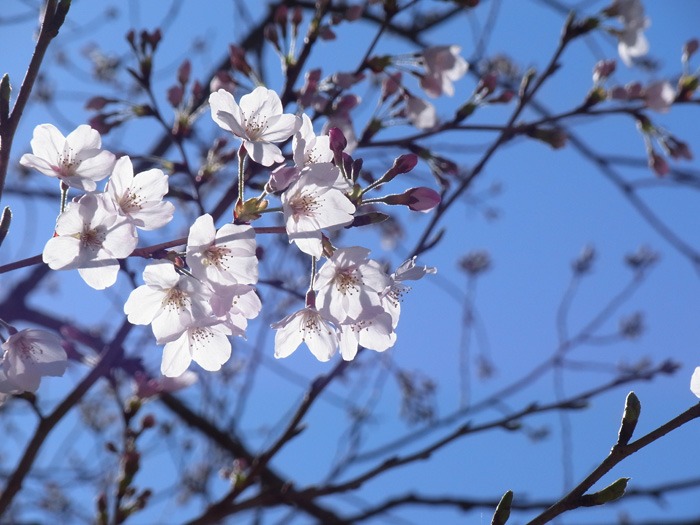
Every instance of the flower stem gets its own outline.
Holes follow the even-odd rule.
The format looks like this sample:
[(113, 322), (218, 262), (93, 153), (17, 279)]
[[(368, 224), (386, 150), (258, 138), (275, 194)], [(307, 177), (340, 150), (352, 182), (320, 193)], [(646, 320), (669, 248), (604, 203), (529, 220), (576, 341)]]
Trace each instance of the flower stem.
[(60, 213), (63, 213), (65, 210), (67, 202), (67, 198), (69, 186), (63, 181), (61, 181), (60, 186), (61, 194), (60, 209)]
[(238, 196), (239, 202), (244, 202), (245, 175), (244, 174), (245, 167), (246, 153), (242, 143), (238, 152)]

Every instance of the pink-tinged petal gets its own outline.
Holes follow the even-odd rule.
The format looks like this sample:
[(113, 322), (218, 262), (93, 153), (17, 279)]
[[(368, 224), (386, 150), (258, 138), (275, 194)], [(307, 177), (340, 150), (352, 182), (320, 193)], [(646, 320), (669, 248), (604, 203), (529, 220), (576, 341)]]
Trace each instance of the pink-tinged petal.
[(328, 361), (333, 356), (337, 349), (338, 345), (338, 336), (336, 331), (331, 325), (324, 321), (319, 316), (317, 330), (306, 330), (305, 337), (305, 341), (310, 351), (319, 361), (324, 362)]
[(99, 133), (88, 125), (80, 125), (65, 138), (66, 144), (76, 152), (82, 150), (99, 149), (101, 146), (101, 138)]
[(165, 261), (159, 261), (149, 265), (144, 269), (143, 276), (144, 282), (149, 286), (163, 290), (169, 290), (178, 284), (180, 277), (177, 272), (176, 272), (172, 263)]
[(262, 136), (263, 139), (270, 142), (280, 142), (286, 140), (298, 130), (301, 121), (295, 115), (289, 114), (282, 114), (268, 120), (268, 126)]
[(392, 316), (385, 312), (382, 312), (370, 321), (356, 326), (359, 342), (363, 347), (376, 351), (382, 352), (393, 346), (396, 340), (396, 335), (393, 330)]
[(119, 263), (114, 259), (108, 259), (104, 260), (88, 261), (88, 266), (81, 266), (77, 269), (81, 277), (90, 287), (99, 290), (105, 289), (112, 286), (116, 281), (119, 269)]
[(96, 155), (82, 161), (75, 171), (75, 175), (91, 181), (98, 181), (103, 179), (111, 174), (115, 163), (115, 157), (113, 153), (103, 150)]
[(340, 329), (339, 347), (342, 358), (346, 361), (350, 361), (354, 359), (358, 350), (358, 341), (356, 332), (354, 330), (352, 325), (341, 325)]
[(114, 165), (113, 170), (107, 185), (106, 191), (112, 198), (115, 202), (119, 202), (122, 198), (129, 190), (132, 184), (134, 177), (132, 162), (128, 156), (124, 156), (119, 158)]
[(131, 214), (131, 221), (134, 225), (143, 230), (152, 230), (160, 228), (172, 220), (175, 211), (175, 207), (171, 202), (164, 201), (162, 202), (144, 204), (138, 212)]
[(227, 336), (219, 330), (221, 328), (210, 327), (190, 328), (190, 346), (193, 360), (199, 364), (204, 370), (211, 371), (216, 371), (221, 369), (222, 365), (228, 361), (231, 355), (231, 344)]
[(250, 93), (241, 97), (240, 102), (240, 109), (248, 120), (258, 120), (259, 117), (266, 119), (273, 116), (282, 114), (283, 110), (280, 98), (275, 91), (259, 86)]
[(322, 239), (322, 235), (320, 231), (314, 231), (308, 232), (289, 233), (289, 242), (294, 243), (300, 251), (316, 258), (321, 258), (323, 252)]
[(192, 358), (190, 353), (190, 349), (188, 333), (184, 332), (177, 340), (169, 342), (164, 346), (161, 367), (161, 373), (167, 377), (178, 377), (184, 373), (190, 365)]
[(128, 257), (136, 247), (138, 240), (136, 229), (133, 225), (126, 221), (122, 221), (114, 224), (108, 231), (102, 244), (102, 248), (115, 258), (120, 259)]
[(57, 163), (58, 158), (63, 152), (66, 140), (62, 133), (57, 128), (51, 124), (44, 124), (36, 126), (33, 133), (33, 137), (30, 143), (34, 154), (38, 157), (53, 164)]
[(177, 339), (187, 328), (195, 323), (196, 319), (191, 310), (187, 308), (176, 308), (165, 305), (159, 313), (153, 320), (151, 324), (154, 335), (158, 344), (166, 343)]
[(169, 187), (168, 181), (168, 177), (161, 169), (152, 169), (138, 173), (133, 179), (133, 186), (137, 194), (145, 201), (160, 201), (168, 191)]
[(31, 154), (24, 154), (19, 161), (22, 166), (35, 169), (45, 175), (52, 177), (58, 177), (59, 173), (55, 168), (56, 167), (55, 160), (52, 162), (41, 157)]
[(124, 306), (124, 311), (130, 323), (137, 325), (147, 325), (151, 323), (162, 307), (162, 303), (165, 295), (162, 291), (153, 288), (146, 285), (142, 285), (132, 291), (129, 296)]
[(204, 214), (196, 219), (192, 226), (190, 228), (187, 243), (188, 249), (188, 253), (192, 250), (203, 250), (212, 245), (214, 242), (216, 235), (216, 231), (212, 216), (208, 214)]
[(289, 356), (297, 349), (304, 339), (301, 325), (304, 317), (304, 309), (284, 318), (280, 321), (271, 325), (273, 329), (277, 330), (275, 337), (275, 358), (284, 358)]
[(78, 263), (81, 243), (79, 239), (68, 236), (52, 237), (46, 244), (42, 253), (42, 259), (52, 270), (71, 269), (76, 268)]
[(253, 161), (268, 167), (276, 163), (281, 163), (285, 161), (285, 159), (279, 147), (271, 143), (255, 142), (244, 140), (244, 146), (248, 154)]
[(231, 132), (235, 135), (241, 137), (245, 136), (245, 129), (244, 124), (245, 118), (241, 111), (232, 94), (222, 88), (217, 91), (210, 94), (209, 101), (212, 118), (221, 128)]

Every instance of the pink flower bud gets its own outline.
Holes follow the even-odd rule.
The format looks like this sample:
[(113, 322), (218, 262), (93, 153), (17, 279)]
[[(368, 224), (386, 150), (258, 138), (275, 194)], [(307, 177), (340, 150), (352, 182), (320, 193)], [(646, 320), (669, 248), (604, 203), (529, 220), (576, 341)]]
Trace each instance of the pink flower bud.
[(696, 39), (692, 39), (685, 43), (683, 47), (682, 61), (687, 62), (698, 49), (700, 46), (700, 42)]
[(330, 139), (330, 148), (334, 154), (339, 156), (347, 146), (347, 140), (342, 132), (338, 127), (334, 127), (329, 130), (328, 134)]
[(657, 153), (656, 151), (652, 150), (650, 153), (648, 161), (649, 162), (649, 166), (654, 172), (657, 176), (662, 177), (668, 174), (670, 170), (669, 166), (665, 158)]
[(388, 195), (383, 200), (384, 203), (390, 205), (403, 205), (408, 206), (412, 211), (428, 212), (437, 206), (441, 201), (440, 195), (436, 191), (426, 187), (417, 187), (408, 190), (401, 194), (395, 195)]
[(183, 85), (187, 84), (189, 80), (191, 72), (191, 65), (190, 61), (186, 59), (179, 67), (177, 73), (177, 79), (180, 84)]
[(408, 153), (400, 156), (396, 158), (392, 166), (381, 179), (385, 182), (388, 182), (397, 176), (397, 175), (410, 172), (416, 165), (419, 157), (413, 153)]
[(653, 110), (664, 113), (667, 112), (675, 100), (676, 95), (675, 90), (668, 81), (657, 81), (647, 86), (644, 92), (643, 96), (646, 106)]
[(175, 108), (179, 106), (182, 101), (183, 97), (183, 88), (180, 86), (173, 86), (167, 90), (167, 98), (171, 106)]
[(596, 83), (606, 80), (616, 69), (616, 64), (615, 60), (602, 60), (595, 64), (593, 74), (593, 81)]
[(409, 201), (407, 204), (410, 209), (414, 211), (427, 212), (436, 207), (441, 201), (440, 195), (433, 189), (425, 187), (419, 187), (407, 190), (404, 194), (409, 196)]

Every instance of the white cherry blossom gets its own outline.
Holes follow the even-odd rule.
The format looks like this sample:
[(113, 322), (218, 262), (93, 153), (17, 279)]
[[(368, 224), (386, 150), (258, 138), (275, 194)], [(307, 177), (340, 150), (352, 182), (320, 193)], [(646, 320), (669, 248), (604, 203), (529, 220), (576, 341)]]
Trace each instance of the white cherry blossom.
[(151, 324), (156, 341), (160, 344), (176, 340), (190, 327), (211, 317), (211, 307), (209, 303), (212, 292), (194, 277), (177, 273), (172, 264), (167, 261), (158, 261), (146, 267), (143, 273), (144, 284), (131, 292), (124, 306), (124, 312), (131, 324), (142, 325)]
[(305, 114), (301, 115), (302, 123), (300, 128), (293, 138), (293, 142), (294, 162), (299, 169), (311, 164), (331, 162), (333, 159), (333, 153), (330, 148), (329, 135), (315, 135), (311, 119)]
[(418, 129), (433, 129), (438, 123), (435, 107), (430, 103), (418, 97), (406, 93), (404, 97), (405, 103), (404, 113), (409, 122)]
[(348, 320), (340, 326), (340, 352), (343, 359), (347, 361), (354, 359), (360, 345), (365, 348), (381, 352), (393, 346), (396, 340), (396, 336), (391, 315), (383, 310), (380, 306), (373, 306), (364, 309), (357, 319)]
[(611, 16), (615, 16), (620, 20), (623, 25), (622, 30), (616, 30), (615, 33), (618, 38), (618, 52), (621, 59), (627, 66), (631, 65), (633, 59), (647, 54), (649, 49), (649, 44), (643, 32), (649, 25), (649, 20), (646, 18), (643, 5), (641, 0), (615, 0), (606, 10)]
[(308, 306), (287, 316), (280, 321), (272, 324), (272, 328), (277, 330), (275, 337), (275, 358), (281, 358), (288, 357), (304, 342), (315, 357), (322, 362), (328, 361), (335, 353), (338, 347), (339, 337), (336, 327), (312, 306)]
[(255, 231), (250, 225), (244, 225), (226, 224), (216, 231), (212, 216), (206, 213), (197, 219), (190, 229), (187, 243), (186, 260), (194, 276), (201, 280), (219, 284), (255, 284), (258, 279), (258, 261), (256, 255)]
[(382, 306), (391, 316), (394, 328), (397, 326), (400, 314), (400, 305), (403, 297), (411, 288), (404, 282), (411, 280), (418, 280), (429, 274), (433, 274), (437, 273), (436, 267), (420, 266), (416, 266), (415, 262), (416, 256), (407, 260), (399, 266), (395, 272), (390, 277), (390, 285), (385, 289), (381, 295), (381, 302)]
[(194, 361), (207, 371), (218, 371), (229, 359), (231, 355), (231, 344), (228, 338), (228, 331), (225, 326), (208, 319), (199, 321), (188, 327), (176, 340), (166, 343), (164, 347), (161, 365), (161, 373), (167, 377), (178, 377), (186, 371), (192, 361)]
[(37, 391), (43, 376), (62, 376), (67, 368), (67, 355), (61, 344), (61, 339), (56, 334), (38, 329), (25, 329), (14, 333), (1, 345), (4, 352), (0, 374), (0, 392), (6, 394)]
[(57, 178), (69, 186), (87, 192), (96, 191), (96, 182), (109, 176), (115, 163), (115, 155), (105, 150), (101, 150), (101, 138), (99, 133), (88, 125), (81, 125), (73, 131), (66, 137), (52, 124), (42, 124), (35, 127), (31, 142), (32, 154), (24, 154), (19, 161), (21, 165), (35, 169), (48, 176)]
[(168, 190), (168, 178), (160, 169), (151, 169), (134, 175), (133, 165), (129, 157), (125, 156), (117, 160), (107, 185), (106, 194), (112, 198), (118, 211), (132, 224), (138, 228), (145, 230), (152, 230), (162, 227), (172, 219), (175, 207), (172, 203), (162, 200)]
[(340, 324), (344, 324), (347, 319), (355, 320), (362, 318), (363, 311), (369, 308), (380, 304), (380, 295), (392, 282), (377, 262), (368, 258), (369, 250), (363, 247), (351, 247), (336, 250), (332, 257), (326, 261), (318, 273), (316, 282), (318, 291), (317, 302), (318, 308), (328, 318)]
[(113, 285), (116, 281), (119, 265), (117, 259), (128, 257), (137, 245), (136, 229), (117, 213), (110, 199), (103, 194), (86, 194), (79, 201), (69, 203), (66, 209), (57, 219), (55, 230), (55, 236), (46, 243), (42, 256), (43, 260), (53, 270), (78, 269), (80, 275), (87, 284), (96, 289), (103, 289)]
[(458, 80), (468, 72), (469, 65), (465, 59), (460, 55), (461, 47), (456, 45), (449, 46), (437, 46), (426, 48), (421, 55), (422, 62), (425, 68), (426, 72), (421, 78), (421, 86), (430, 97), (437, 97), (444, 93), (450, 96), (454, 96), (454, 88), (452, 83)]
[(232, 133), (242, 139), (244, 147), (252, 160), (265, 166), (270, 166), (276, 163), (284, 162), (284, 158), (279, 147), (272, 143), (283, 142), (295, 133), (300, 125), (300, 121), (295, 115), (283, 113), (283, 108), (279, 96), (272, 90), (261, 86), (256, 88), (250, 93), (241, 97), (240, 104), (237, 104), (232, 94), (222, 89), (211, 94), (209, 98), (212, 118), (220, 127)]
[(295, 243), (301, 251), (318, 258), (322, 255), (321, 229), (334, 230), (352, 223), (355, 207), (340, 188), (349, 191), (349, 185), (342, 177), (338, 168), (329, 163), (311, 165), (304, 170), (298, 180), (291, 184), (281, 197), (285, 219), (285, 225), (290, 241)]

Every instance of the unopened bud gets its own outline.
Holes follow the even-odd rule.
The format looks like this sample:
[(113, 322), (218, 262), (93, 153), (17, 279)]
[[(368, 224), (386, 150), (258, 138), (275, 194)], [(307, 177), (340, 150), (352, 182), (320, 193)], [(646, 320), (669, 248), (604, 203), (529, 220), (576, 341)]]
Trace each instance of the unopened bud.
[(667, 175), (670, 170), (670, 168), (665, 158), (654, 150), (651, 150), (649, 155), (648, 162), (649, 166), (656, 175), (660, 177)]
[(177, 79), (179, 83), (183, 86), (188, 83), (191, 73), (191, 64), (189, 60), (185, 59), (179, 67), (177, 73)]
[(336, 127), (332, 127), (328, 132), (329, 138), (329, 146), (331, 150), (334, 154), (334, 158), (336, 159), (336, 165), (338, 165), (338, 161), (341, 157), (342, 153), (347, 146), (347, 140), (342, 132), (343, 131)]
[(700, 46), (700, 42), (694, 38), (685, 43), (683, 47), (682, 60), (684, 63), (687, 62), (698, 49)]
[(414, 153), (400, 155), (398, 158), (396, 158), (392, 166), (381, 178), (382, 182), (387, 182), (393, 179), (398, 175), (410, 172), (416, 165), (418, 161), (418, 156)]
[(616, 61), (609, 59), (607, 60), (602, 60), (596, 63), (594, 67), (593, 74), (593, 81), (596, 83), (606, 80), (616, 69)]
[(558, 128), (535, 128), (527, 130), (527, 135), (548, 144), (554, 149), (559, 149), (565, 147), (568, 137), (566, 132)]
[(433, 189), (425, 187), (412, 188), (401, 194), (395, 195), (389, 195), (382, 199), (383, 202), (390, 205), (403, 205), (408, 206), (412, 211), (428, 212), (436, 207), (441, 201), (440, 195)]

